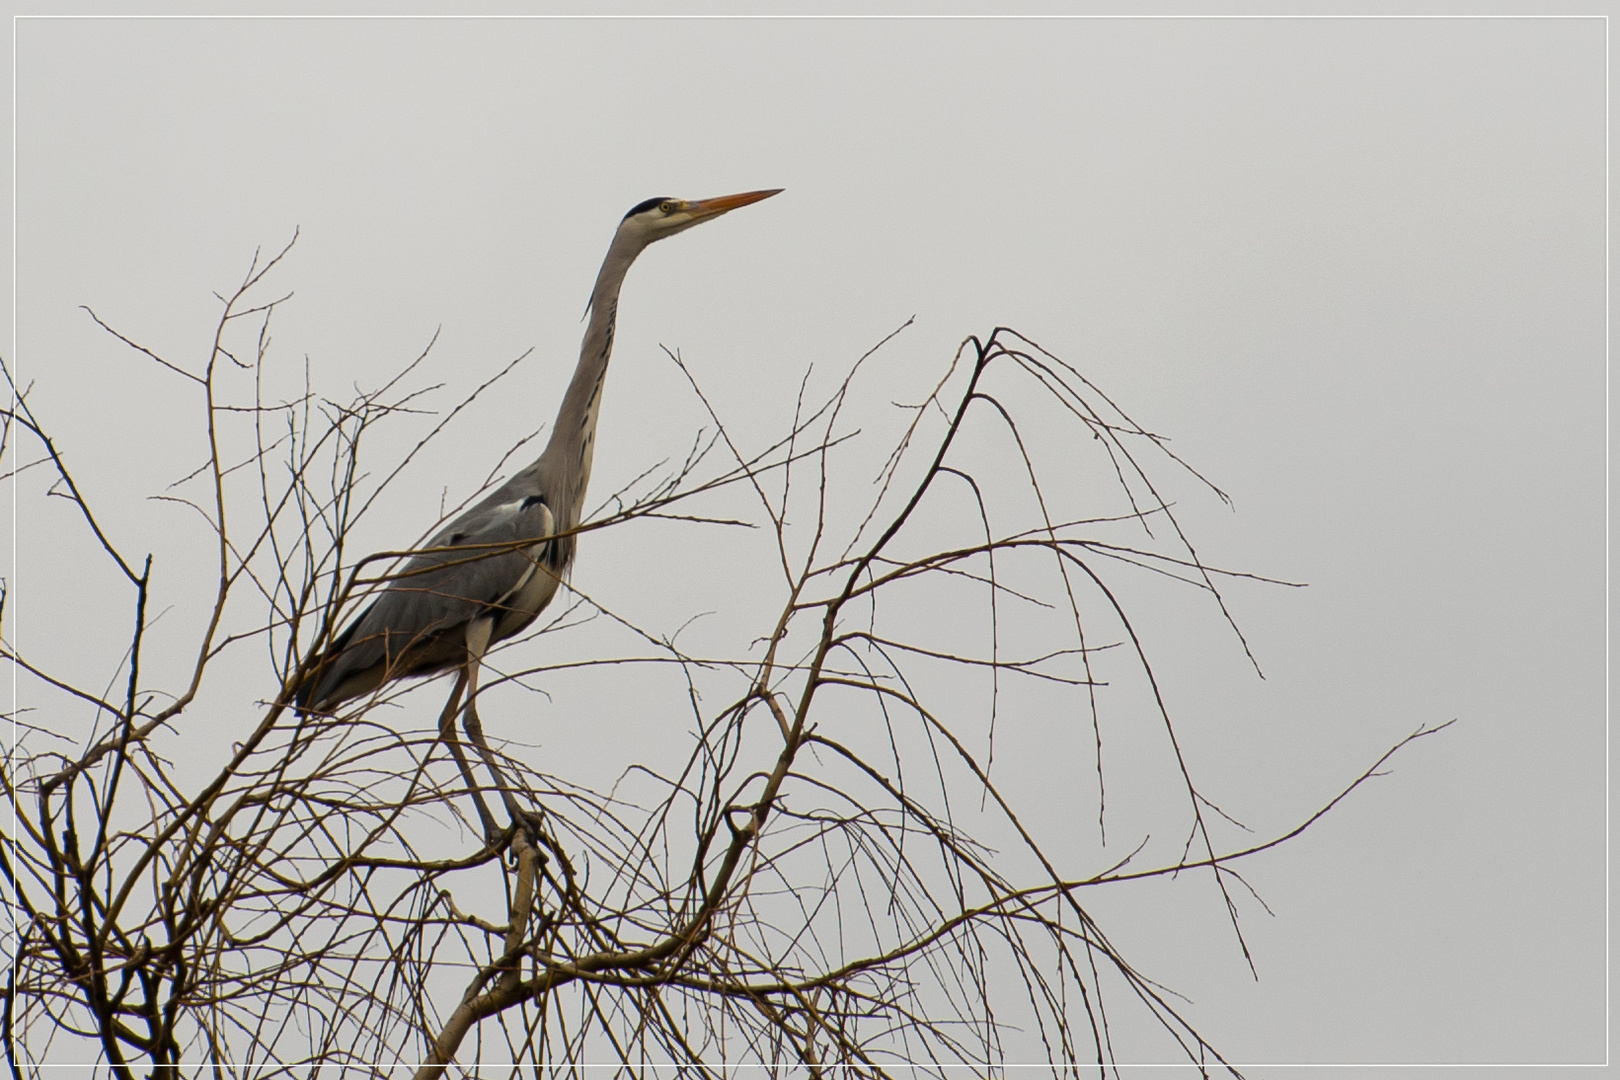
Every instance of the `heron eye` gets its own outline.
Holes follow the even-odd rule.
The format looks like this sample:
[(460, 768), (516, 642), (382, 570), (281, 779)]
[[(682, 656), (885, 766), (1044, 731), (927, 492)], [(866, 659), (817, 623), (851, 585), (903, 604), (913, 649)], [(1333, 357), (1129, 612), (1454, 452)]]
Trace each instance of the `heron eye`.
[(673, 201), (666, 200), (660, 204), (659, 208), (665, 215), (674, 213), (678, 205)]

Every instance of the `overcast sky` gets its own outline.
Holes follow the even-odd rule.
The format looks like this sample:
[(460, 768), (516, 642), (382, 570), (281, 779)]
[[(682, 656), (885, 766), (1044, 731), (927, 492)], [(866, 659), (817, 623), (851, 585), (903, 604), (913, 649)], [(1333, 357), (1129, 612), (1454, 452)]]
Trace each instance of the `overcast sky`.
[[(732, 412), (787, 416), (806, 364), (840, 368), (914, 314), (890, 355), (895, 370), (930, 377), (964, 335), (1012, 325), (1072, 362), (1234, 498), (1235, 512), (1190, 492), (1185, 521), (1211, 562), (1309, 583), (1304, 590), (1240, 588), (1229, 601), (1268, 677), (1258, 680), (1217, 619), (1191, 593), (1144, 627), (1216, 800), (1265, 834), (1306, 814), (1416, 726), (1458, 719), (1299, 840), (1245, 869), (1275, 914), (1246, 920), (1260, 979), (1253, 981), (1206, 895), (1205, 926), (1132, 925), (1131, 899), (1098, 900), (1114, 938), (1150, 976), (1190, 996), (1189, 1018), (1240, 1063), (1594, 1062), (1605, 1059), (1605, 23), (1598, 19), (1217, 19), (860, 20), (22, 19), (16, 27), (15, 307), (7, 354), (119, 539), (173, 575), (207, 538), (174, 507), (145, 499), (198, 464), (180, 395), (93, 326), (80, 304), (166, 356), (204, 356), (217, 302), (259, 246), (278, 249), (298, 229), (275, 347), (333, 397), (380, 382), (438, 334), (432, 379), (463, 392), (533, 346), (503, 397), (454, 433), (367, 528), (376, 548), (406, 544), (521, 436), (549, 421), (575, 356), (588, 287), (617, 219), (639, 199), (785, 187), (785, 194), (649, 250), (626, 285), (593, 485), (605, 493), (689, 442), (696, 425), (658, 344), (675, 346)], [(96, 584), (70, 581), (76, 521), (20, 490), (15, 605), (5, 630), (27, 650), (89, 678), (109, 677), (91, 626)], [(661, 587), (609, 540), (583, 546), (575, 580), (630, 605)], [(571, 751), (622, 769), (625, 744), (575, 736)], [(208, 597), (161, 579), (179, 628)]]

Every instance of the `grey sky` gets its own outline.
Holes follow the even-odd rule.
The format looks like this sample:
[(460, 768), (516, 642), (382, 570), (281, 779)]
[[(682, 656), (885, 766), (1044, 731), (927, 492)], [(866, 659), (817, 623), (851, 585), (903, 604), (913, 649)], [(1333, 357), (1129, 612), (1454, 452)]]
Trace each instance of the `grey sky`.
[[(376, 383), (439, 334), (433, 377), (464, 391), (533, 345), (535, 352), (500, 399), (453, 433), (367, 528), (378, 549), (408, 542), (523, 434), (550, 420), (577, 348), (582, 306), (615, 221), (640, 198), (786, 187), (782, 196), (650, 250), (626, 286), (592, 489), (602, 495), (688, 443), (699, 421), (657, 345), (678, 347), (726, 411), (770, 430), (788, 415), (805, 365), (839, 369), (913, 314), (890, 359), (897, 380), (931, 374), (965, 335), (1009, 324), (1068, 359), (1235, 498), (1235, 514), (1189, 489), (1185, 520), (1210, 562), (1309, 583), (1307, 590), (1235, 588), (1230, 603), (1268, 677), (1258, 681), (1222, 624), (1195, 596), (1143, 594), (1147, 634), (1206, 790), (1263, 836), (1297, 821), (1414, 727), (1458, 718), (1299, 840), (1245, 868), (1276, 917), (1245, 913), (1260, 979), (1252, 982), (1208, 891), (1118, 893), (1093, 899), (1114, 940), (1151, 976), (1194, 999), (1188, 1015), (1239, 1063), (1591, 1062), (1605, 1059), (1605, 28), (1601, 19), (530, 20), (21, 20), (16, 27), (16, 364), (91, 496), (132, 551), (154, 551), (177, 643), (205, 598), (181, 586), (173, 529), (205, 537), (176, 507), (145, 500), (201, 460), (168, 418), (195, 405), (92, 326), (80, 303), (165, 356), (202, 356), (220, 291), (240, 277), (253, 250), (302, 235), (279, 282), (297, 293), (275, 326), (281, 356), (308, 359), (329, 394)], [(99, 583), (59, 579), (83, 547), (76, 521), (20, 492), (12, 634), (41, 658), (90, 679), (125, 629), (83, 624)], [(583, 545), (575, 581), (667, 624), (724, 574), (677, 550), (692, 576), (666, 597), (628, 538)], [(629, 730), (536, 735), (551, 749), (618, 771)], [(228, 745), (230, 732), (195, 732), (199, 746)]]

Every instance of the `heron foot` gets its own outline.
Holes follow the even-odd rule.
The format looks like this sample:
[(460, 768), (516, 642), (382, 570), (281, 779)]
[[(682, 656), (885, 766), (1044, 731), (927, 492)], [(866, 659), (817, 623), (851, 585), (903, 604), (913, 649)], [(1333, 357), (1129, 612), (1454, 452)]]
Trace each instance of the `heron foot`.
[(534, 848), (541, 864), (549, 862), (541, 842), (544, 833), (544, 814), (538, 809), (518, 810), (513, 815), (511, 834), (521, 832), (529, 845)]
[(491, 847), (505, 847), (511, 864), (515, 867), (520, 865), (525, 852), (532, 852), (538, 867), (543, 868), (549, 865), (550, 859), (541, 841), (544, 836), (544, 814), (538, 810), (521, 811), (514, 815), (511, 824), (497, 837), (490, 839)]

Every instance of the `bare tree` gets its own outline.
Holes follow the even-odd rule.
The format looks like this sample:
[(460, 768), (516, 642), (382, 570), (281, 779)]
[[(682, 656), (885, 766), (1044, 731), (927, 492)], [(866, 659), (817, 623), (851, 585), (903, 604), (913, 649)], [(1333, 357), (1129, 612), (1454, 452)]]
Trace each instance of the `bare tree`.
[[(493, 657), (508, 704), (561, 678), (622, 680), (646, 669), (680, 674), (660, 720), (691, 729), (683, 761), (643, 761), (623, 747), (620, 779), (605, 790), (541, 771), (526, 747), (500, 744), (501, 768), (535, 825), (489, 840), (471, 813), (454, 726), (392, 704), (435, 695), (445, 681), (390, 687), (336, 717), (298, 714), (290, 698), (310, 662), (408, 551), (356, 555), (349, 539), (379, 498), (454, 419), (516, 366), (515, 360), (440, 416), (424, 419), (426, 350), (384, 386), (337, 403), (310, 384), (292, 400), (267, 399), (276, 298), (267, 289), (287, 250), (254, 264), (224, 301), (209, 353), (195, 366), (161, 356), (91, 316), (191, 395), (208, 447), (205, 464), (170, 493), (206, 519), (218, 582), (181, 681), (161, 688), (148, 677), (152, 558), (132, 558), (74, 479), (98, 451), (58, 446), (21, 387), (3, 417), (13, 485), (50, 475), (18, 500), (34, 514), (39, 494), (64, 497), (122, 581), (132, 631), (109, 691), (74, 684), (3, 641), (22, 688), (2, 780), (13, 823), (1, 855), (13, 932), (0, 1008), (14, 1076), (92, 1057), (113, 1074), (306, 1075), (313, 1064), (440, 1075), (448, 1063), (682, 1065), (762, 1062), (867, 1075), (1046, 1059), (1066, 1073), (1107, 1075), (1137, 1054), (1143, 1017), (1205, 1071), (1227, 1067), (1172, 994), (1136, 969), (1087, 910), (1087, 893), (1148, 877), (1214, 880), (1239, 943), (1246, 891), (1236, 863), (1297, 836), (1428, 728), (1416, 730), (1285, 834), (1244, 843), (1199, 788), (1119, 578), (1145, 572), (1177, 579), (1226, 615), (1223, 586), (1249, 576), (1208, 566), (1182, 529), (1164, 485), (1187, 482), (1223, 496), (1067, 362), (1005, 327), (965, 341), (883, 441), (851, 422), (883, 341), (822, 392), (807, 371), (789, 425), (761, 445), (747, 445), (673, 351), (710, 420), (683, 460), (654, 467), (605, 502), (580, 533), (669, 519), (766, 552), (778, 575), (771, 615), (731, 654), (701, 654), (574, 589), (539, 628)], [(1111, 709), (1157, 728), (1179, 792), (1168, 849), (1139, 840), (1106, 855), (1104, 725)], [(1090, 805), (1086, 857), (1055, 851), (1043, 802), (994, 760), (997, 732), (1038, 723), (1084, 736), (1067, 799)], [(217, 760), (174, 760), (172, 736), (201, 723), (238, 723), (242, 738)], [(584, 626), (609, 626), (636, 645), (624, 652), (546, 662)], [(383, 463), (369, 453), (373, 431), (422, 425), (409, 452)]]

